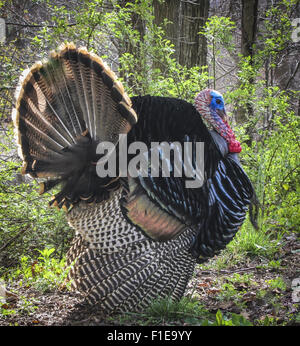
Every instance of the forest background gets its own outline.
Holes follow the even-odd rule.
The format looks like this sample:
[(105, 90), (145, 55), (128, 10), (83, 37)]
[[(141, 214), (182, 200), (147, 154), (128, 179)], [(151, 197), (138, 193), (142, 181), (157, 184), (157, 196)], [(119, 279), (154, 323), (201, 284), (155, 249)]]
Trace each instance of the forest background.
[[(246, 313), (235, 323), (243, 323), (250, 318), (251, 323), (280, 324), (296, 323), (299, 319), (297, 298), (295, 302), (295, 279), (300, 278), (299, 269), (294, 269), (281, 251), (288, 245), (288, 253), (293, 255), (293, 261), (299, 262), (299, 226), (300, 222), (299, 179), (300, 162), (299, 158), (300, 74), (300, 4), (298, 0), (163, 0), (118, 1), (114, 0), (69, 0), (0, 0), (0, 168), (0, 276), (4, 282), (14, 281), (23, 287), (32, 287), (44, 291), (57, 289), (65, 279), (64, 258), (74, 234), (66, 222), (64, 212), (47, 207), (51, 195), (38, 195), (38, 182), (20, 174), (21, 161), (18, 157), (14, 140), (11, 112), (14, 102), (14, 91), (21, 73), (36, 61), (45, 58), (64, 41), (73, 41), (78, 46), (82, 45), (101, 56), (118, 75), (130, 96), (148, 94), (181, 98), (193, 103), (195, 94), (206, 87), (220, 91), (224, 96), (231, 122), (242, 145), (241, 162), (252, 181), (260, 202), (259, 231), (254, 230), (247, 221), (236, 238), (217, 262), (210, 263), (206, 270), (227, 270), (238, 263), (251, 267), (249, 260), (275, 271), (276, 276), (266, 289), (276, 289), (289, 295), (290, 303), (265, 298), (272, 310), (254, 314)], [(236, 282), (245, 284), (246, 277), (242, 275), (233, 279), (233, 288), (221, 280), (222, 291), (215, 293), (214, 299), (227, 292), (231, 303), (236, 290)], [(10, 306), (0, 304), (0, 316), (18, 315), (23, 311), (24, 299), (20, 303)], [(205, 318), (206, 323), (233, 323), (233, 314), (226, 318), (221, 314), (211, 320)], [(244, 307), (236, 310), (239, 314), (246, 311)], [(28, 307), (36, 306), (29, 301)], [(249, 286), (243, 294), (249, 293)], [(289, 272), (288, 278), (282, 274)]]

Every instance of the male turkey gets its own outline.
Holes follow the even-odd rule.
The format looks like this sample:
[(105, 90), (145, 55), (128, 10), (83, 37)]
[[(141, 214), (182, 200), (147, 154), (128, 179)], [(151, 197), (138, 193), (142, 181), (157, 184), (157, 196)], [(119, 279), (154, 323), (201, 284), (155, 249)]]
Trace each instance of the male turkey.
[[(97, 56), (83, 48), (77, 48), (72, 44), (65, 44), (46, 61), (37, 63), (23, 73), (16, 94), (16, 104), (13, 114), (18, 139), (19, 153), (24, 162), (22, 172), (31, 176), (45, 179), (41, 186), (41, 194), (60, 184), (61, 188), (49, 204), (67, 209), (68, 222), (75, 230), (76, 236), (68, 255), (69, 263), (75, 262), (70, 273), (74, 288), (82, 292), (88, 302), (99, 306), (105, 313), (131, 311), (138, 311), (145, 308), (157, 297), (181, 298), (196, 262), (200, 263), (216, 254), (230, 242), (244, 221), (247, 209), (254, 192), (251, 183), (239, 163), (237, 155), (242, 149), (227, 122), (223, 98), (218, 92), (208, 89), (198, 93), (194, 105), (179, 99), (163, 97), (142, 96), (129, 98), (114, 74)], [(126, 153), (131, 143), (143, 142), (148, 149), (140, 155), (153, 155), (152, 142), (172, 144), (173, 156), (167, 160), (162, 149), (158, 149), (160, 164), (155, 175), (150, 166), (134, 175), (117, 167), (115, 176), (100, 177), (96, 166), (101, 161), (103, 170), (107, 162), (103, 159), (115, 155), (116, 161)], [(196, 143), (204, 142), (204, 156), (201, 186), (189, 188), (186, 183), (193, 180), (183, 171), (182, 177), (175, 174), (176, 169), (185, 167), (187, 161), (198, 175)], [(175, 162), (175, 151), (186, 143), (192, 144), (180, 162)], [(99, 153), (98, 144), (102, 142), (116, 144), (116, 150)], [(214, 129), (210, 132), (203, 122), (202, 116)], [(161, 175), (165, 163), (171, 174)], [(120, 142), (120, 134), (127, 134), (127, 142)]]

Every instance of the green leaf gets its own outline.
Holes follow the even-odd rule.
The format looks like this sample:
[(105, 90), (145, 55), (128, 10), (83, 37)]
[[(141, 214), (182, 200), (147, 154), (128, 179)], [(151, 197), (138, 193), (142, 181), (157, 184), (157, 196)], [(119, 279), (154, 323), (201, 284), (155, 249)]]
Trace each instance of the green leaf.
[(285, 183), (282, 185), (283, 187), (286, 191), (289, 190), (289, 185)]
[(216, 324), (219, 326), (223, 325), (223, 318), (222, 314), (220, 310), (218, 310), (216, 314)]

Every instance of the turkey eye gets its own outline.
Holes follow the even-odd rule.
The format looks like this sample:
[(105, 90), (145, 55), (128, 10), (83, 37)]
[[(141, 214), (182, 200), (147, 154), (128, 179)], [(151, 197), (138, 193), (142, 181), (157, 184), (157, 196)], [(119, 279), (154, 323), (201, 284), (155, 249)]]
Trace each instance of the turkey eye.
[(221, 104), (221, 100), (219, 99), (217, 99), (216, 102), (217, 104)]

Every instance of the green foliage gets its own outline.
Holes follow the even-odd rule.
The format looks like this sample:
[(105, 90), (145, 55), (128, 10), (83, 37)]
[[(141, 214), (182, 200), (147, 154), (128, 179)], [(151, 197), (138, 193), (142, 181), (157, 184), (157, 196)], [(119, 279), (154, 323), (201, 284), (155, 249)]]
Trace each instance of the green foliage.
[(0, 304), (0, 315), (5, 316), (12, 315), (16, 314), (16, 311), (12, 309), (7, 309), (6, 305), (1, 303)]
[(41, 255), (37, 257), (22, 256), (19, 261), (20, 263), (16, 268), (9, 271), (1, 278), (0, 283), (2, 282), (13, 287), (12, 292), (16, 291), (17, 297), (17, 304), (11, 304), (0, 298), (0, 316), (4, 316), (26, 314), (31, 314), (37, 309), (34, 298), (29, 298), (17, 292), (17, 288), (21, 288), (25, 289), (32, 288), (42, 292), (43, 293), (59, 289), (70, 289), (71, 282), (66, 279), (71, 266), (66, 266), (66, 261), (64, 256), (60, 261), (53, 257), (55, 250), (54, 248), (46, 248), (42, 250), (36, 250)]
[(13, 307), (9, 304), (0, 302), (0, 316), (4, 316), (3, 317), (11, 315), (15, 315), (20, 314), (18, 315), (30, 314), (34, 312), (37, 308), (38, 307), (34, 305), (35, 303), (34, 299), (28, 298), (22, 295), (18, 297), (18, 301), (17, 305)]
[(195, 300), (185, 297), (183, 297), (180, 301), (176, 302), (169, 298), (159, 299), (153, 302), (151, 306), (147, 310), (146, 314), (150, 317), (163, 321), (168, 321), (180, 318), (188, 319), (190, 323), (192, 318), (196, 319), (198, 315), (203, 315), (203, 306), (199, 304), (199, 301)]
[(156, 319), (157, 322), (167, 321), (182, 320), (190, 325), (213, 326), (248, 326), (253, 325), (241, 315), (235, 314), (233, 313), (223, 316), (219, 309), (216, 314), (209, 313), (198, 301), (184, 296), (179, 302), (175, 302), (167, 298), (154, 301), (147, 311), (147, 317)]
[(223, 316), (223, 315), (219, 309), (216, 314), (216, 320), (213, 324), (209, 324), (207, 325), (224, 326), (252, 326), (252, 323), (246, 319), (241, 315), (236, 314), (234, 313), (230, 314), (230, 317)]
[(265, 29), (264, 36), (264, 45), (263, 49), (257, 51), (257, 61), (264, 61), (267, 57), (271, 66), (275, 67), (277, 62), (280, 58), (281, 52), (288, 48), (291, 40), (292, 25), (291, 24), (291, 12), (292, 12), (297, 0), (287, 1), (285, 0), (280, 2), (275, 6), (270, 7), (266, 12), (266, 17), (264, 29)]
[[(232, 49), (233, 37), (233, 32), (236, 28), (236, 24), (231, 19), (227, 17), (217, 16), (213, 16), (208, 18), (203, 29), (204, 30), (199, 33), (203, 34), (211, 45), (215, 44), (218, 45), (218, 51), (221, 47), (221, 46), (230, 50)], [(216, 54), (218, 55), (221, 53), (220, 51)]]
[(45, 292), (59, 288), (69, 288), (71, 283), (66, 281), (70, 267), (67, 267), (65, 258), (58, 260), (52, 256), (55, 250), (54, 248), (46, 248), (43, 250), (38, 250), (41, 256), (35, 258), (31, 258), (27, 256), (22, 256), (20, 260), (20, 264), (18, 268), (12, 271), (5, 276), (7, 282), (17, 282), (18, 286), (27, 287), (32, 287), (45, 293)]
[[(38, 183), (31, 179), (22, 179), (20, 184), (20, 174), (17, 173), (20, 166), (19, 160), (16, 160), (12, 153), (11, 145), (3, 143), (1, 145), (2, 155), (0, 177), (0, 246), (1, 250), (0, 257), (0, 274), (6, 271), (9, 267), (18, 264), (18, 259), (22, 256), (28, 256), (36, 253), (36, 248), (42, 248), (46, 246), (56, 247), (58, 256), (62, 257), (68, 247), (73, 236), (73, 232), (68, 226), (65, 217), (64, 212), (48, 207), (48, 202), (50, 199), (50, 195), (40, 196), (38, 193)], [(7, 133), (7, 143), (12, 140), (12, 133)]]
[(222, 284), (220, 293), (216, 296), (217, 300), (224, 302), (229, 302), (233, 303), (237, 307), (241, 309), (241, 310), (246, 308), (247, 301), (244, 298), (248, 291), (250, 287), (257, 286), (256, 282), (252, 282), (253, 278), (251, 274), (245, 274), (241, 275), (236, 272), (233, 276), (224, 278), (221, 279)]
[(270, 288), (274, 290), (274, 289), (278, 289), (284, 291), (285, 291), (287, 287), (284, 281), (281, 277), (279, 277), (275, 279), (267, 280), (266, 282), (269, 286)]
[(276, 326), (277, 324), (277, 319), (274, 317), (264, 316), (266, 317), (262, 320), (258, 320), (257, 323), (260, 326)]
[(248, 326), (252, 325), (251, 322), (246, 319), (241, 315), (230, 313), (223, 315), (219, 309), (216, 314), (209, 312), (204, 306), (200, 304), (198, 300), (188, 297), (184, 297), (179, 301), (174, 301), (167, 297), (161, 299), (155, 300), (144, 313), (136, 314), (130, 314), (130, 313), (110, 318), (114, 321), (118, 320), (120, 324), (129, 325), (132, 321), (136, 325), (165, 325), (169, 323), (183, 325), (181, 324), (204, 326)]
[[(299, 220), (300, 204), (299, 193), (300, 187), (298, 178), (300, 167), (298, 162), (300, 126), (299, 118), (290, 107), (290, 103), (295, 94), (289, 95), (275, 86), (264, 87), (262, 81), (250, 84), (243, 83), (233, 92), (227, 94), (228, 99), (238, 107), (244, 107), (247, 102), (251, 102), (255, 117), (239, 127), (237, 132), (243, 143), (243, 149), (242, 158), (244, 166), (254, 185), (262, 207), (262, 226), (268, 229), (273, 228), (277, 229), (281, 228), (290, 229), (299, 227)], [(240, 72), (241, 80), (248, 78), (249, 65), (247, 63), (246, 70)], [(256, 139), (252, 141), (249, 135), (249, 128), (253, 129), (254, 125), (257, 129), (257, 133), (251, 135)]]
[(240, 231), (237, 233), (232, 242), (229, 243), (227, 247), (230, 252), (235, 255), (240, 254), (250, 256), (262, 256), (268, 258), (273, 258), (274, 254), (278, 251), (279, 239), (274, 239), (274, 235), (266, 232), (265, 227), (257, 231), (253, 228), (248, 219), (247, 219), (244, 224)]
[[(217, 76), (216, 69), (216, 64), (218, 60), (222, 60), (222, 54), (222, 50), (227, 49), (228, 53), (232, 53), (233, 49), (233, 32), (236, 27), (235, 23), (226, 17), (212, 16), (207, 21), (203, 29), (198, 33), (206, 37), (208, 46), (211, 50), (211, 59), (210, 63), (212, 66), (212, 73), (214, 89), (216, 89), (216, 80)], [(218, 62), (222, 65), (222, 61)]]

